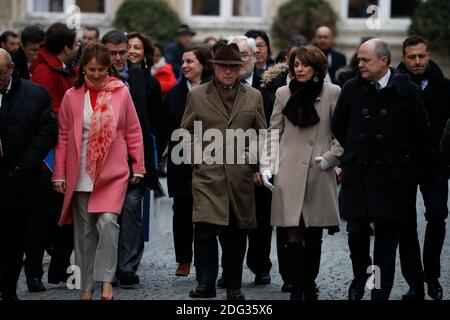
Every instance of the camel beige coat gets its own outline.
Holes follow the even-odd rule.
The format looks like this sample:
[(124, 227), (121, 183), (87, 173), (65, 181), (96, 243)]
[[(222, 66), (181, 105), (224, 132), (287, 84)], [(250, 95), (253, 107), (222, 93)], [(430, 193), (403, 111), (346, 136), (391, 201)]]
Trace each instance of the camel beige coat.
[[(252, 167), (248, 164), (206, 164), (194, 165), (192, 180), (193, 204), (193, 223), (201, 222), (219, 225), (229, 225), (230, 204), (241, 229), (256, 228), (253, 171)], [(194, 129), (194, 121), (201, 121), (203, 133), (209, 129), (215, 129), (221, 132), (225, 138), (227, 129), (241, 129), (245, 131), (252, 128), (258, 132), (261, 129), (266, 129), (266, 122), (264, 113), (262, 95), (256, 90), (240, 83), (235, 101), (230, 116), (222, 102), (213, 80), (192, 90), (188, 97), (185, 113), (183, 117), (181, 127), (190, 131), (192, 136)], [(203, 140), (202, 144), (203, 150), (211, 143)]]
[[(291, 227), (298, 226), (302, 215), (307, 227), (327, 227), (338, 226), (340, 222), (338, 207), (337, 185), (334, 167), (338, 164), (338, 157), (343, 154), (343, 149), (337, 141), (332, 137), (331, 126), (331, 117), (341, 90), (338, 86), (325, 82), (323, 91), (316, 101), (315, 106), (321, 122), (307, 128), (300, 128), (292, 124), (282, 113), (291, 95), (290, 88), (286, 86), (279, 89), (276, 94), (276, 100), (267, 139), (273, 146), (276, 141), (272, 140), (279, 138), (279, 167), (277, 172), (276, 167), (277, 152), (267, 153), (261, 158), (261, 172), (269, 168), (274, 174), (274, 189), (272, 201), (272, 215), (271, 224), (278, 227)], [(314, 159), (320, 156), (324, 156), (332, 167), (324, 171)], [(279, 129), (279, 136), (273, 134), (275, 129)]]

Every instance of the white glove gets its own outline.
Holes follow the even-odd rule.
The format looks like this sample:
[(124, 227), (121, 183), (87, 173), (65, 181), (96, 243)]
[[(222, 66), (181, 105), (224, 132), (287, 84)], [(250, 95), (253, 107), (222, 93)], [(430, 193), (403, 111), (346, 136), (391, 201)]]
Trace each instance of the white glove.
[(274, 191), (274, 187), (270, 182), (269, 180), (272, 178), (272, 174), (270, 170), (268, 169), (266, 170), (264, 170), (261, 174), (261, 178), (264, 185), (267, 188), (271, 191), (273, 192)]
[(318, 161), (322, 170), (326, 170), (330, 168), (330, 166), (327, 160), (322, 156), (318, 157), (317, 157), (314, 159), (317, 163)]

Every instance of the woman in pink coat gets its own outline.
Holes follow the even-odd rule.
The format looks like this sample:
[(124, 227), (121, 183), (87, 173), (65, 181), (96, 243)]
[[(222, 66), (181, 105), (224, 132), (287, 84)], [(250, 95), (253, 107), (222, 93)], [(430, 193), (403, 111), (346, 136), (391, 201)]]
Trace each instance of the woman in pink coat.
[[(68, 91), (63, 100), (59, 114), (59, 132), (58, 143), (55, 150), (55, 170), (53, 182), (55, 191), (65, 195), (60, 225), (74, 224), (75, 261), (81, 272), (81, 300), (91, 300), (95, 287), (95, 282), (103, 282), (102, 300), (111, 300), (113, 296), (112, 282), (116, 273), (119, 230), (117, 219), (122, 210), (128, 182), (135, 184), (139, 183), (145, 173), (142, 132), (132, 99), (126, 86), (119, 79), (109, 76), (113, 73), (109, 51), (102, 44), (95, 44), (87, 47), (83, 55), (80, 76), (74, 87)], [(133, 166), (131, 175), (128, 156)]]

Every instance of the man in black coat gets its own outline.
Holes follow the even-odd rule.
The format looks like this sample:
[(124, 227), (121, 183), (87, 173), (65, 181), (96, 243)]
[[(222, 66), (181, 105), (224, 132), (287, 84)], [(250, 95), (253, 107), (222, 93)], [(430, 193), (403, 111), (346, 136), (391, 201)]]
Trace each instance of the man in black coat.
[[(427, 116), (420, 95), (419, 88), (400, 72), (389, 68), (391, 56), (389, 45), (379, 39), (372, 39), (363, 44), (359, 50), (358, 55), (360, 75), (344, 85), (333, 116), (332, 127), (333, 133), (345, 150), (341, 160), (341, 166), (343, 170), (341, 197), (340, 195), (341, 216), (347, 220), (348, 241), (354, 276), (349, 292), (349, 300), (362, 300), (367, 278), (368, 267), (372, 266), (375, 279), (375, 287), (372, 291), (372, 300), (388, 300), (394, 281), (396, 252), (399, 241), (401, 221), (405, 214), (408, 203), (408, 196), (414, 172), (414, 165), (422, 160), (428, 125)], [(370, 257), (370, 234), (371, 222), (375, 227), (375, 243), (373, 264)]]
[(334, 39), (332, 30), (326, 26), (320, 26), (316, 31), (314, 42), (314, 44), (320, 48), (324, 53), (327, 57), (328, 63), (328, 72), (330, 76), (331, 81), (335, 84), (336, 78), (335, 80), (336, 71), (343, 67), (347, 65), (346, 61), (346, 57), (341, 53), (332, 49)]
[(14, 64), (10, 55), (4, 50), (0, 48), (0, 215), (2, 219), (0, 226), (0, 251), (2, 255), (0, 262), (0, 276), (1, 296), (2, 300), (17, 300), (16, 288), (22, 265), (25, 248), (26, 232), (27, 225), (32, 213), (40, 208), (42, 196), (48, 184), (49, 176), (42, 164), (49, 151), (53, 148), (57, 141), (57, 123), (56, 116), (52, 110), (51, 98), (45, 89), (30, 82), (19, 78), (14, 72)]
[[(144, 252), (144, 232), (142, 210), (141, 206), (146, 188), (155, 189), (158, 184), (156, 172), (156, 152), (152, 134), (155, 130), (156, 114), (161, 101), (161, 89), (158, 81), (152, 77), (149, 71), (145, 71), (128, 61), (128, 38), (124, 33), (118, 30), (109, 31), (102, 39), (102, 43), (110, 50), (113, 64), (121, 76), (123, 81), (129, 89), (141, 125), (144, 144), (146, 174), (141, 184), (133, 186), (129, 184), (120, 221), (121, 230), (119, 240), (119, 249), (117, 273), (117, 277), (121, 285), (128, 286), (139, 284), (140, 280), (136, 273)], [(132, 174), (130, 165), (130, 174)]]
[[(412, 186), (408, 210), (407, 219), (402, 227), (399, 250), (402, 272), (410, 287), (409, 291), (402, 298), (407, 299), (424, 299), (424, 279), (427, 283), (429, 296), (436, 300), (442, 300), (443, 290), (439, 282), (440, 272), (440, 257), (446, 234), (446, 219), (448, 215), (447, 201), (448, 197), (448, 180), (450, 176), (449, 166), (441, 156), (439, 150), (440, 139), (447, 121), (450, 117), (450, 80), (446, 79), (439, 67), (431, 59), (427, 40), (418, 36), (411, 36), (404, 41), (403, 48), (403, 62), (399, 65), (398, 69), (408, 74), (415, 83), (420, 87), (422, 97), (430, 122), (430, 139), (424, 150), (425, 154), (424, 160), (418, 169), (420, 173)], [(422, 267), (420, 249), (417, 231), (417, 222), (416, 199), (418, 185), (423, 198), (426, 211), (425, 216), (427, 222), (423, 250), (423, 269)]]

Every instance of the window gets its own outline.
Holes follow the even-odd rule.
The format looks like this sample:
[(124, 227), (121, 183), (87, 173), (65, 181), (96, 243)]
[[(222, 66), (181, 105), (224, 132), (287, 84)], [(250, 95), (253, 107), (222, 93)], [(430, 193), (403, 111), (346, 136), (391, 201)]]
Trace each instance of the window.
[(38, 12), (64, 12), (64, 0), (33, 0), (33, 11)]
[(349, 0), (348, 5), (348, 17), (351, 18), (365, 18), (369, 16), (371, 15), (367, 13), (367, 8), (371, 5), (378, 5), (378, 0)]
[(247, 19), (257, 20), (263, 18), (264, 14), (264, 7), (267, 0), (193, 0), (185, 2), (187, 15), (195, 20), (200, 21), (200, 19), (210, 18), (216, 20), (214, 21), (220, 20), (224, 21), (232, 18), (236, 18), (240, 19), (244, 17)]
[(104, 0), (31, 0), (29, 7), (29, 13), (64, 13), (66, 8), (72, 5), (76, 5), (80, 7), (81, 13), (106, 13), (105, 5), (106, 1)]
[(193, 0), (192, 3), (192, 15), (207, 16), (216, 16), (220, 15), (220, 0)]
[(104, 13), (105, 11), (105, 1), (103, 0), (76, 0), (76, 5), (81, 8), (80, 9), (83, 14), (83, 12), (90, 13)]
[(262, 9), (260, 0), (233, 0), (233, 16), (259, 17), (262, 16)]
[(394, 18), (409, 18), (413, 16), (415, 11), (415, 8), (419, 5), (420, 1), (420, 0), (405, 1), (399, 0), (391, 0), (391, 17)]
[[(353, 30), (361, 30), (362, 27), (367, 31), (372, 31), (371, 26), (376, 29), (380, 28), (384, 30), (396, 31), (407, 31), (411, 24), (411, 18), (417, 5), (423, 0), (414, 0), (410, 1), (396, 0), (340, 0), (341, 16), (343, 27)], [(368, 13), (367, 12), (368, 7), (372, 5), (378, 6), (377, 8)]]

